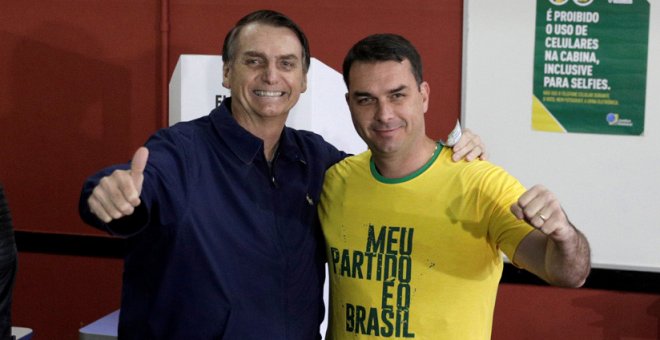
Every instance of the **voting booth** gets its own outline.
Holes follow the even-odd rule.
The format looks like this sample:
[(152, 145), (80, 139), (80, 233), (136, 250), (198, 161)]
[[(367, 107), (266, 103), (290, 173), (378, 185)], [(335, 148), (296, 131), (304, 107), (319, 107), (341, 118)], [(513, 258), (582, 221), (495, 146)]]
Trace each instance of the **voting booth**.
[[(341, 150), (349, 153), (356, 154), (367, 150), (367, 146), (359, 137), (354, 129), (345, 99), (346, 88), (341, 74), (315, 58), (311, 58), (310, 66), (307, 76), (307, 91), (301, 95), (295, 107), (291, 110), (287, 122), (287, 126), (298, 129), (312, 131), (321, 135), (329, 142)], [(208, 114), (211, 110), (220, 105), (222, 100), (230, 95), (229, 90), (222, 86), (222, 60), (220, 55), (181, 55), (176, 66), (169, 85), (169, 122), (171, 126), (177, 122), (191, 120)]]

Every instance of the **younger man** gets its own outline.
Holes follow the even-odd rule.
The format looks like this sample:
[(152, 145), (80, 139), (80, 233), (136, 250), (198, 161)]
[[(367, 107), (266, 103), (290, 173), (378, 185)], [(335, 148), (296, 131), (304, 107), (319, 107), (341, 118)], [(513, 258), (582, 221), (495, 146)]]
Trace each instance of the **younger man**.
[(497, 288), (502, 272), (501, 250), (517, 265), (556, 285), (578, 287), (584, 283), (590, 268), (589, 248), (586, 239), (568, 220), (557, 199), (544, 187), (536, 186), (526, 191), (518, 181), (502, 169), (487, 162), (451, 162), (452, 151), (426, 136), (424, 118), (429, 102), (429, 84), (423, 81), (420, 56), (410, 42), (396, 34), (371, 35), (357, 43), (349, 52), (343, 64), (344, 79), (348, 89), (346, 97), (356, 130), (370, 148), (368, 152), (342, 160), (326, 173), (319, 211), (324, 233), (330, 274), (330, 317), (327, 339), (384, 338), (454, 339), (489, 339)]

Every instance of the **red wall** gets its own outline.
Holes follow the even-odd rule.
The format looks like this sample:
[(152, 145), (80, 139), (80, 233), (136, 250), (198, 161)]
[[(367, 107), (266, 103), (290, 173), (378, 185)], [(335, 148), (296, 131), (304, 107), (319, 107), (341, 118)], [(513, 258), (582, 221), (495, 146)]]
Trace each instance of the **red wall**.
[(19, 266), (16, 285), (14, 290), (13, 313), (12, 317), (14, 325), (34, 329), (34, 340), (78, 339), (78, 329), (119, 308), (122, 268), (122, 261), (118, 259), (93, 258), (74, 256), (51, 255), (21, 252), (19, 256)]
[[(462, 0), (420, 1), (256, 1), (173, 0), (163, 9), (159, 0), (68, 0), (50, 1), (3, 1), (0, 7), (0, 178), (5, 185), (17, 230), (102, 235), (82, 224), (77, 215), (77, 201), (81, 183), (90, 173), (108, 164), (128, 160), (135, 148), (164, 123), (164, 88), (180, 54), (219, 54), (223, 36), (239, 17), (255, 9), (270, 8), (286, 13), (301, 25), (310, 38), (313, 56), (339, 70), (345, 51), (358, 39), (375, 32), (395, 32), (408, 37), (419, 49), (425, 61), (425, 77), (431, 84), (431, 108), (427, 116), (429, 133), (436, 138), (446, 135), (459, 115), (461, 80)], [(660, 335), (659, 295), (586, 290), (566, 290), (539, 286), (502, 285), (495, 315), (494, 339), (657, 339)], [(119, 299), (121, 260), (22, 252), (15, 295), (14, 324), (35, 328), (35, 339), (76, 339), (78, 328), (117, 308)]]
[(536, 340), (545, 339), (572, 340), (590, 340), (594, 339), (613, 340), (641, 340), (660, 339), (660, 295), (655, 294), (586, 289), (571, 289), (543, 286), (532, 286), (513, 284), (501, 284), (496, 303), (492, 340), (499, 340)]
[(157, 1), (29, 1), (3, 1), (0, 7), (0, 152), (1, 158), (0, 179), (5, 185), (17, 229), (54, 232), (91, 233), (92, 229), (84, 226), (77, 216), (77, 201), (81, 184), (88, 175), (111, 162), (128, 160), (133, 150), (159, 126), (159, 71), (157, 54), (159, 42), (158, 21), (160, 12)]

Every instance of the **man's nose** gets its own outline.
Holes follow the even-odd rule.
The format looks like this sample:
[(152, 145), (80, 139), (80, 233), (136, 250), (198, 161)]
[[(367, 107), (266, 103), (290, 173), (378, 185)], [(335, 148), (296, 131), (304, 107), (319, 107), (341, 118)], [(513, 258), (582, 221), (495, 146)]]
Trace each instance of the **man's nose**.
[(275, 83), (277, 81), (278, 77), (278, 72), (277, 67), (273, 64), (275, 63), (269, 63), (265, 66), (263, 70), (262, 77), (263, 81), (269, 84)]
[(393, 108), (392, 104), (388, 103), (389, 102), (382, 100), (384, 101), (379, 101), (377, 107), (375, 114), (375, 119), (379, 121), (388, 121), (393, 115)]

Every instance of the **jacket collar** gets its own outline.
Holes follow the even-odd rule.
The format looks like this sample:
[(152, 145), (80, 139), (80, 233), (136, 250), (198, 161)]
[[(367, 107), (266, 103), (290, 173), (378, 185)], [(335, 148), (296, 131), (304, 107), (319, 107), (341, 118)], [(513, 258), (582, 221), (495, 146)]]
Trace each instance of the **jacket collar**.
[[(231, 97), (224, 99), (220, 106), (213, 110), (209, 115), (212, 123), (220, 138), (234, 154), (237, 157), (243, 162), (247, 164), (254, 162), (257, 157), (263, 157), (263, 140), (255, 136), (238, 124), (234, 118), (231, 111)], [(294, 137), (295, 130), (284, 126), (280, 139), (278, 148), (279, 158), (283, 157), (291, 159), (300, 159), (300, 149)]]

